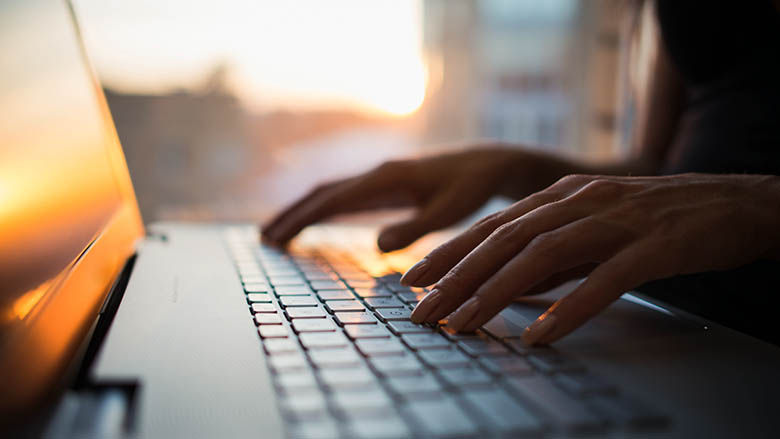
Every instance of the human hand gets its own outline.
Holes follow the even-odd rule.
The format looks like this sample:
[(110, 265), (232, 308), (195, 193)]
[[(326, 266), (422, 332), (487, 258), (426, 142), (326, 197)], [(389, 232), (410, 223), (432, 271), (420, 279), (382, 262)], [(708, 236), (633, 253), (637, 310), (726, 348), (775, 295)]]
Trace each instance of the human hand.
[(464, 218), (479, 208), (491, 197), (503, 191), (510, 184), (509, 179), (518, 179), (518, 167), (533, 165), (527, 154), (519, 150), (496, 148), (476, 148), (460, 152), (440, 155), (420, 159), (387, 162), (364, 174), (319, 186), (280, 214), (263, 228), (263, 238), (266, 242), (277, 245), (284, 245), (305, 227), (333, 215), (374, 209), (394, 207), (417, 207), (418, 211), (411, 219), (388, 227), (379, 234), (378, 245), (382, 251), (391, 251), (405, 247), (429, 232), (449, 226)]
[(534, 292), (536, 286), (588, 275), (570, 294), (557, 301), (523, 333), (526, 344), (547, 344), (565, 336), (605, 308), (623, 293), (648, 281), (680, 274), (733, 268), (761, 258), (778, 256), (780, 243), (780, 179), (774, 176), (686, 174), (661, 177), (612, 177), (581, 175), (567, 176), (551, 186), (479, 221), (468, 230), (432, 251), (404, 275), (402, 283), (417, 286), (436, 285), (412, 312), (412, 321), (435, 323), (449, 315), (448, 326), (455, 330), (467, 332), (477, 329), (518, 297)]

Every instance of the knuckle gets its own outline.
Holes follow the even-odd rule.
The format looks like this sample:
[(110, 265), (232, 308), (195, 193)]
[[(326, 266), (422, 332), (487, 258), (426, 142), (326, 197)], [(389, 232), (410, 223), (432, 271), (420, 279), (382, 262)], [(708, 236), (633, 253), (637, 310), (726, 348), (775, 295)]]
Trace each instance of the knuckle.
[[(463, 288), (466, 283), (466, 277), (463, 272), (460, 268), (456, 266), (449, 271), (438, 283), (437, 281), (437, 287), (442, 289), (446, 291), (454, 290)], [(445, 301), (446, 297), (450, 297), (452, 295), (445, 295)]]
[(486, 216), (480, 219), (474, 224), (470, 228), (470, 233), (484, 234), (488, 234), (503, 224), (503, 212), (497, 212)]
[(512, 238), (516, 235), (521, 227), (522, 222), (516, 221), (505, 223), (499, 226), (490, 234), (489, 239), (494, 242), (502, 242)]
[(580, 193), (584, 196), (590, 196), (602, 198), (603, 197), (614, 197), (619, 195), (623, 192), (624, 188), (623, 184), (616, 181), (603, 179), (596, 179), (586, 184), (582, 189)]
[(583, 184), (590, 180), (592, 177), (587, 175), (581, 174), (570, 174), (561, 178), (556, 182), (555, 186), (565, 186), (578, 185)]
[(336, 181), (326, 181), (328, 182), (323, 182), (316, 185), (311, 192), (313, 194), (317, 194), (325, 192), (336, 186), (339, 183)]
[(401, 172), (403, 172), (406, 167), (407, 162), (400, 160), (390, 160), (383, 163), (376, 167), (374, 172), (381, 174), (395, 174)]

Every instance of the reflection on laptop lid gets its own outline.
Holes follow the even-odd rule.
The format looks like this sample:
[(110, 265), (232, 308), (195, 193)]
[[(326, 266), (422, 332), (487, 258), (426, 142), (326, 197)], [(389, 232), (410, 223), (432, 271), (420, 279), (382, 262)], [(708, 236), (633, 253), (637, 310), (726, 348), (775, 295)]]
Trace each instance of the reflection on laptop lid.
[(4, 73), (0, 87), (0, 143), (0, 361), (0, 372), (5, 380), (0, 414), (21, 409), (36, 401), (52, 386), (95, 318), (105, 296), (143, 231), (125, 163), (102, 92), (88, 65), (69, 4), (61, 1), (34, 0), (3, 3), (0, 18), (0, 69)]

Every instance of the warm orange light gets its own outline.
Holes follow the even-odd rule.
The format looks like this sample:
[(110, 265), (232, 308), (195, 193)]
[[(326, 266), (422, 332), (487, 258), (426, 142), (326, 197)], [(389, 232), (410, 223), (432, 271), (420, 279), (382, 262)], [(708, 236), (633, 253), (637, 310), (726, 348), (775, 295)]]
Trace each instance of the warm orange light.
[(52, 280), (49, 280), (24, 294), (15, 301), (7, 313), (3, 318), (2, 327), (14, 320), (23, 320), (40, 300), (52, 284)]
[[(248, 2), (241, 0), (224, 0), (215, 8), (213, 2), (202, 0), (169, 0), (163, 10), (156, 7), (147, 11), (133, 2), (124, 14), (121, 5), (97, 0), (78, 0), (79, 9), (91, 57), (101, 76), (109, 86), (126, 92), (162, 92), (181, 87), (196, 87), (216, 64), (223, 62), (229, 67), (231, 88), (247, 106), (256, 110), (281, 109), (294, 110), (347, 109), (385, 115), (403, 116), (414, 112), (422, 104), (426, 86), (426, 71), (422, 49), (422, 5), (420, 0), (336, 0), (324, 2), (317, 0), (292, 0), (281, 2)], [(172, 20), (165, 13), (186, 10), (182, 17)]]

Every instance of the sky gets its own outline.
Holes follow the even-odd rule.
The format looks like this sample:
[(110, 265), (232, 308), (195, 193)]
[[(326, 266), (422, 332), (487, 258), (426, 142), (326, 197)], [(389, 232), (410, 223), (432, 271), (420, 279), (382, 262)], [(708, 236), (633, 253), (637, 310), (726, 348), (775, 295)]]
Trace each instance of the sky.
[(412, 112), (421, 104), (425, 93), (426, 71), (422, 54), (422, 0), (290, 0), (284, 1), (262, 0), (166, 0), (74, 0), (91, 60), (104, 84), (122, 91), (147, 93), (198, 87), (218, 63), (228, 65), (230, 87), (250, 109), (350, 109), (374, 113), (402, 115)]

